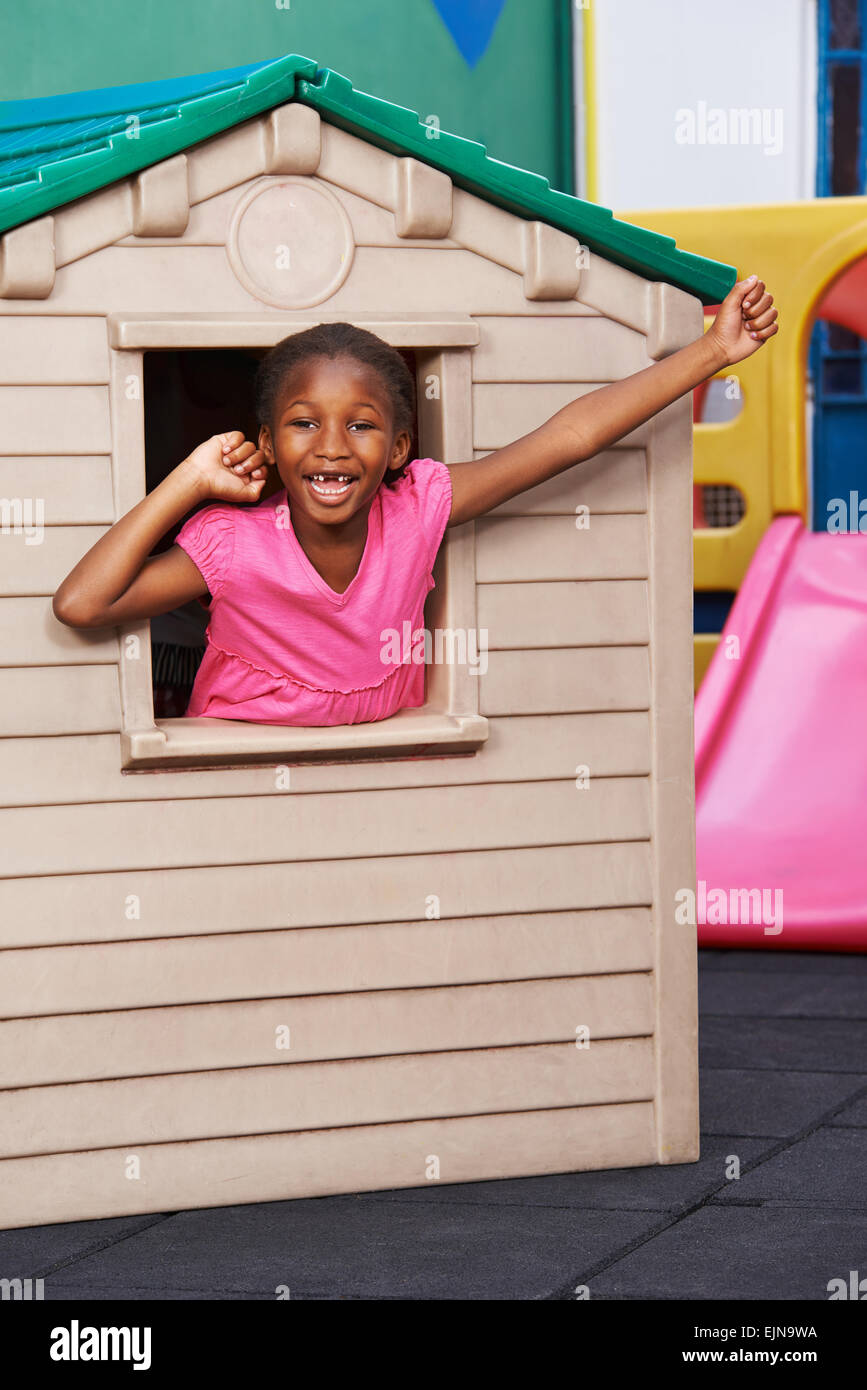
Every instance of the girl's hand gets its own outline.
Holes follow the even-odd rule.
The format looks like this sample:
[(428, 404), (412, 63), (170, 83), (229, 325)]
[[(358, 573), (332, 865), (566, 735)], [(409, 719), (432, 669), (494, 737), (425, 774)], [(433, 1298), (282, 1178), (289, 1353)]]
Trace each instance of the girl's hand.
[(707, 330), (724, 356), (727, 365), (733, 365), (754, 353), (766, 339), (777, 333), (779, 325), (775, 322), (779, 312), (773, 307), (773, 297), (765, 291), (765, 284), (752, 275), (748, 279), (736, 283), (723, 301), (711, 327)]
[(244, 503), (258, 501), (267, 478), (269, 465), (261, 451), (245, 437), (241, 430), (233, 430), (210, 438), (198, 446), (181, 465), (190, 477), (196, 490), (203, 499), (208, 498)]

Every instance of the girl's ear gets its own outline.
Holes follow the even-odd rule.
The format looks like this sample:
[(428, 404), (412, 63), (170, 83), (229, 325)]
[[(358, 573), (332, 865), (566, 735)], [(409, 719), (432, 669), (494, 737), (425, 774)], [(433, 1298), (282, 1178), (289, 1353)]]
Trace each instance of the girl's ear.
[(389, 470), (396, 470), (402, 468), (409, 456), (412, 440), (408, 431), (403, 430), (396, 437), (393, 443), (391, 457), (388, 466)]
[(268, 427), (264, 425), (260, 428), (258, 439), (258, 447), (264, 454), (267, 461), (273, 465), (274, 459), (273, 447), (270, 435), (270, 431)]

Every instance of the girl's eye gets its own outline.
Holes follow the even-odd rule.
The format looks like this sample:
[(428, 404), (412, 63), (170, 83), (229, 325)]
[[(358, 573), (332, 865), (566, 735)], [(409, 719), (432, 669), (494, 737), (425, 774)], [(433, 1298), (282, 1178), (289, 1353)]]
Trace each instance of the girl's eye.
[[(310, 425), (315, 427), (315, 422), (299, 418), (289, 422), (291, 426), (303, 426)], [(355, 426), (363, 425), (366, 430), (377, 428), (372, 422), (361, 420), (352, 422)]]

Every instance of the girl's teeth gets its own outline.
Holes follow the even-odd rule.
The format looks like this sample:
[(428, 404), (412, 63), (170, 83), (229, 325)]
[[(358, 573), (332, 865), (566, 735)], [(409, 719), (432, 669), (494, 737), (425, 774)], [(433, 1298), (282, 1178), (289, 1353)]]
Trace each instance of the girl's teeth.
[[(338, 496), (346, 492), (354, 480), (347, 475), (342, 475), (338, 478), (333, 477), (326, 479), (325, 475), (312, 475), (310, 480), (313, 490), (325, 496)], [(335, 483), (342, 484), (335, 487)]]

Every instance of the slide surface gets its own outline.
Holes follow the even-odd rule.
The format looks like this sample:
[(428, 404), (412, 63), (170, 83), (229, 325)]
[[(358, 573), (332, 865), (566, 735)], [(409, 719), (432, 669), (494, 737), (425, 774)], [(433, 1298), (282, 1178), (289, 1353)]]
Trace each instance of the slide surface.
[(800, 517), (783, 516), (773, 521), (755, 554), (696, 699), (697, 924), (699, 945), (828, 950), (867, 951), (867, 535), (815, 533), (806, 530)]

